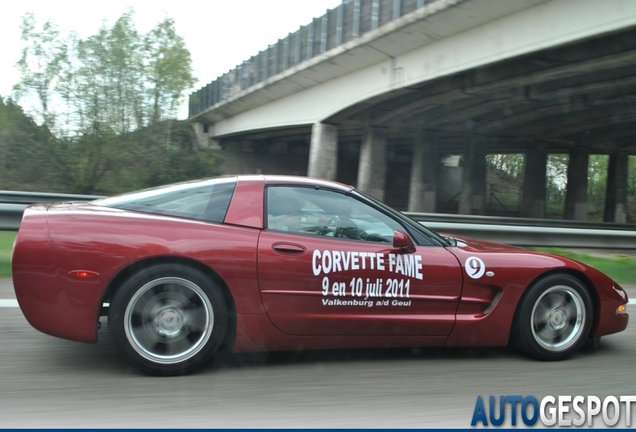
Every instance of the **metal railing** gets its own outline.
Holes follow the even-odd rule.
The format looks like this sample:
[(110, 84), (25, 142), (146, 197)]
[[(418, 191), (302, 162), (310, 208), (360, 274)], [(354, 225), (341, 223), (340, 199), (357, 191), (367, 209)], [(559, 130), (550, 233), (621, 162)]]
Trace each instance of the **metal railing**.
[(100, 198), (103, 196), (51, 193), (29, 192), (21, 192), (0, 190), (0, 230), (11, 231), (17, 230), (20, 224), (24, 210), (29, 204), (39, 202), (81, 201), (87, 201)]
[(273, 76), (292, 68), (325, 52), (359, 38), (364, 34), (425, 6), (440, 0), (343, 0), (342, 4), (328, 11), (322, 16), (285, 37), (218, 78), (189, 96), (189, 116), (191, 117), (228, 98)]
[[(584, 248), (636, 249), (636, 225), (593, 222), (480, 216), (428, 213), (407, 213), (406, 215), (434, 230), (459, 236), (464, 236), (521, 246), (544, 246)], [(85, 201), (100, 198), (102, 196), (0, 191), (0, 230), (17, 230), (24, 210), (28, 204), (36, 202), (77, 201)]]
[(407, 213), (406, 214), (413, 219), (436, 231), (474, 238), (520, 246), (610, 249), (636, 249), (636, 225), (600, 222), (542, 219), (518, 218), (424, 213)]

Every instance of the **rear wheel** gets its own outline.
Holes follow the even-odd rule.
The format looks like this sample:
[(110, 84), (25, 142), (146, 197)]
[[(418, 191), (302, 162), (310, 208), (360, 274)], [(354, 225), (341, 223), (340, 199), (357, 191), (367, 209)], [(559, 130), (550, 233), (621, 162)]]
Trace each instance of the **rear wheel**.
[(515, 332), (517, 346), (525, 353), (535, 358), (543, 360), (562, 360), (569, 357), (583, 346), (590, 332), (593, 314), (591, 297), (584, 285), (576, 278), (569, 275), (558, 274), (549, 276), (540, 280), (531, 287), (522, 300), (522, 303), (515, 320)]
[(134, 366), (147, 373), (158, 375), (178, 375), (190, 372), (208, 361), (220, 346), (227, 329), (227, 307), (219, 287), (200, 271), (189, 267), (172, 264), (163, 264), (144, 269), (126, 280), (116, 294), (109, 308), (109, 331), (122, 356)]

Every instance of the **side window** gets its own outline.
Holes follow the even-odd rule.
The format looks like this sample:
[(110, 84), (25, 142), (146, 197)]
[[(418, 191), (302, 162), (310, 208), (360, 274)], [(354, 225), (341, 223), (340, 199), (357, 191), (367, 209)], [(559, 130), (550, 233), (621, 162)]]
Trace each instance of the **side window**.
[(267, 190), (267, 229), (305, 234), (365, 241), (392, 243), (394, 230), (403, 229), (400, 224), (385, 214), (350, 196), (334, 191), (304, 187), (278, 186), (270, 186)]
[(299, 200), (293, 196), (286, 196), (277, 192), (268, 193), (268, 202), (267, 207), (268, 209), (267, 228), (281, 231), (301, 232), (301, 221), (304, 215)]
[(212, 222), (223, 222), (236, 185), (236, 177), (218, 178), (202, 182), (187, 182), (159, 187), (94, 201), (93, 204), (109, 207), (135, 211), (202, 220)]

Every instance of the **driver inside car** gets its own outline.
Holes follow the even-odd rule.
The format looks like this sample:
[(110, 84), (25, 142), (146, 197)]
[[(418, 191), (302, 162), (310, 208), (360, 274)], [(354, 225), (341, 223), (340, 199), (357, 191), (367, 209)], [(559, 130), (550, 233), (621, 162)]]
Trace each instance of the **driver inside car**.
[(300, 205), (296, 199), (291, 197), (273, 197), (268, 204), (268, 228), (280, 231), (299, 232), (301, 228), (301, 220), (303, 213)]
[(305, 215), (299, 202), (295, 197), (276, 195), (271, 195), (268, 201), (268, 228), (279, 231), (288, 232), (300, 232), (312, 234), (317, 234), (330, 237), (334, 237), (364, 240), (364, 232), (360, 230), (352, 218), (349, 210), (342, 206), (331, 206), (326, 208), (327, 214), (312, 212)]

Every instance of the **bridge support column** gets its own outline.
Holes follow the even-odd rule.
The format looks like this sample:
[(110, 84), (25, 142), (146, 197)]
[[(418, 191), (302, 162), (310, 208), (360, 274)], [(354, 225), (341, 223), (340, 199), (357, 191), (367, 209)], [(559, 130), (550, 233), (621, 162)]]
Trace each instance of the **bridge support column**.
[(524, 189), (521, 208), (521, 216), (532, 218), (545, 218), (546, 200), (546, 170), (548, 153), (546, 143), (536, 143), (528, 147), (526, 155), (524, 183)]
[(462, 189), (460, 195), (458, 214), (470, 214), (481, 215), (485, 214), (486, 174), (486, 155), (483, 149), (483, 139), (479, 137), (471, 137), (466, 147), (464, 158), (462, 182)]
[(567, 185), (564, 214), (564, 219), (573, 220), (587, 220), (588, 202), (588, 197), (587, 193), (588, 181), (589, 152), (586, 148), (576, 147), (570, 151), (568, 164)]
[(337, 170), (338, 144), (337, 127), (322, 123), (315, 123), (312, 128), (309, 157), (308, 170), (308, 176), (332, 180), (336, 180)]
[(610, 155), (609, 161), (607, 182), (604, 220), (605, 222), (626, 223), (627, 219), (627, 198), (628, 176), (628, 165), (629, 157), (626, 152), (618, 152)]
[(365, 136), (360, 151), (360, 157), (358, 173), (357, 187), (377, 199), (383, 201), (385, 193), (386, 173), (386, 138), (384, 129), (374, 127), (370, 127)]
[(210, 134), (208, 130), (208, 126), (201, 122), (194, 122), (193, 127), (199, 148), (205, 149), (209, 147), (209, 140)]
[(413, 212), (430, 212), (432, 213), (436, 211), (437, 190), (438, 145), (436, 137), (431, 134), (426, 134), (420, 131), (415, 139), (409, 191), (408, 211)]

